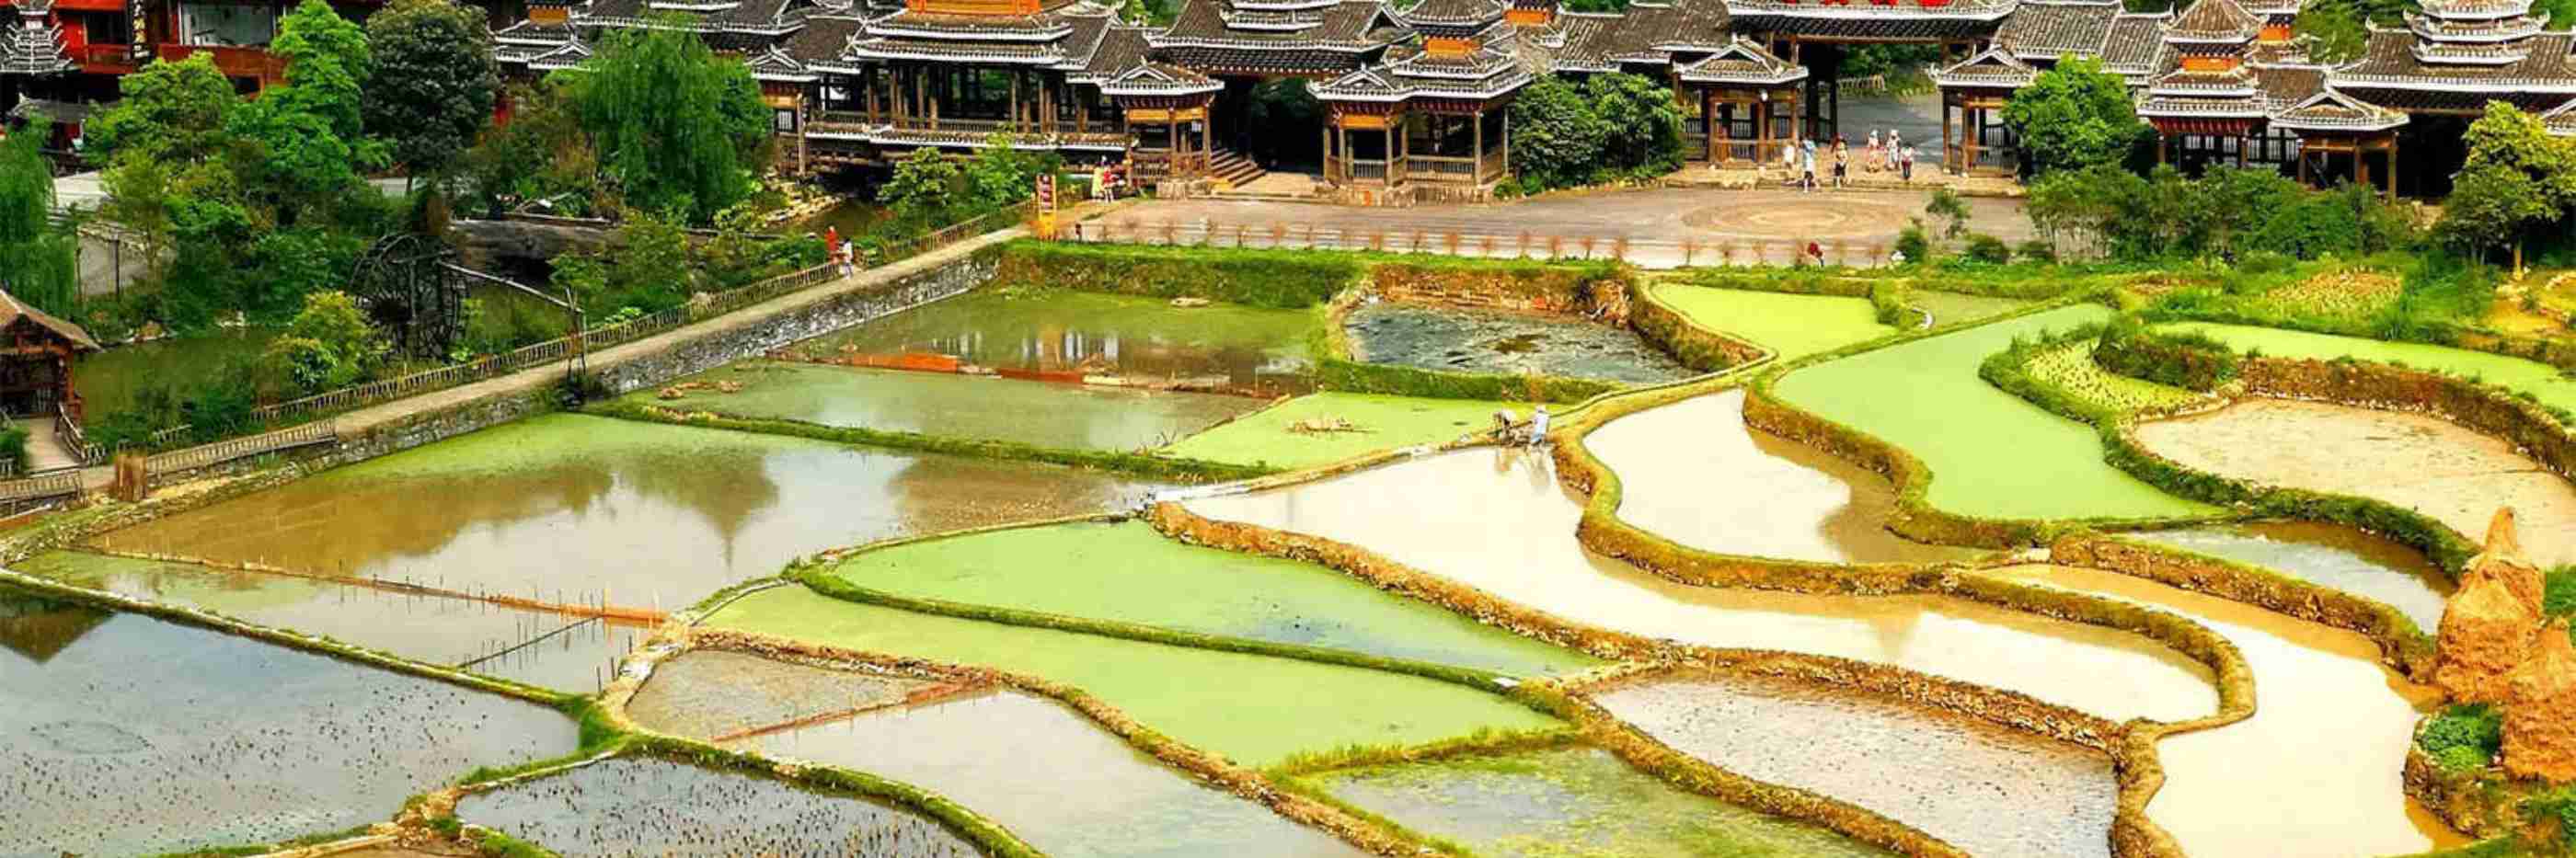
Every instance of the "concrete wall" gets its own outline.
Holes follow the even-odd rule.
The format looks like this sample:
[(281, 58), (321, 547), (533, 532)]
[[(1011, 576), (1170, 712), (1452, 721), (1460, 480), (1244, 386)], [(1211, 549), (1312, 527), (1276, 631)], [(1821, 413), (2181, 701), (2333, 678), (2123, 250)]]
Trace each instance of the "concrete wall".
[(612, 391), (624, 393), (761, 354), (801, 341), (877, 319), (909, 308), (966, 292), (992, 279), (998, 263), (970, 254), (874, 287), (845, 292), (759, 324), (711, 332), (658, 352), (599, 369), (599, 377)]

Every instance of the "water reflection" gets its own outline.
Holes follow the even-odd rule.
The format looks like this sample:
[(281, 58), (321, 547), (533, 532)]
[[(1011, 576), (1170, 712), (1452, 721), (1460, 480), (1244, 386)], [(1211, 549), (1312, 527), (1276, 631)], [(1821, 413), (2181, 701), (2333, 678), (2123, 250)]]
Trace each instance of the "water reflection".
[(466, 592), (517, 595), (552, 601), (672, 608), (730, 582), (776, 573), (788, 560), (830, 547), (1015, 520), (1110, 510), (1141, 496), (1145, 487), (1097, 473), (1026, 464), (864, 450), (804, 440), (557, 414), (528, 420), (343, 469), (108, 535), (101, 542), (116, 549), (233, 563), (256, 563), (313, 573), (407, 581)]
[(11, 588), (0, 588), (0, 646), (34, 664), (43, 664), (112, 616), (109, 612), (78, 603)]
[(1169, 380), (1213, 380), (1270, 394), (1311, 390), (1305, 341), (1315, 319), (1308, 311), (1260, 309), (1228, 305), (1177, 309), (1161, 299), (1058, 290), (1023, 293), (978, 291), (798, 344), (788, 350), (805, 358), (829, 360), (853, 354), (878, 355), (924, 352), (954, 356), (984, 367), (1083, 371), (1098, 374)]
[(322, 636), (426, 663), (465, 667), (479, 673), (577, 693), (597, 690), (614, 660), (630, 650), (635, 637), (648, 630), (639, 626), (512, 608), (477, 600), (452, 598), (276, 574), (215, 569), (194, 564), (133, 559), (77, 552), (50, 552), (19, 563), (16, 571), (120, 595), (207, 610), (255, 624)]
[(1366, 306), (1350, 314), (1344, 322), (1358, 352), (1369, 362), (1460, 372), (1566, 376), (1635, 383), (1650, 383), (1686, 379), (1695, 373), (1629, 330), (1567, 316), (1383, 302)]
[(2453, 586), (2446, 575), (2418, 550), (2351, 528), (2312, 522), (2267, 522), (2229, 527), (2137, 532), (2130, 537), (2253, 565), (2379, 601), (2396, 608), (2427, 633), (2436, 630)]
[(679, 410), (968, 439), (995, 440), (1049, 447), (1123, 451), (1163, 446), (1224, 420), (1263, 407), (1265, 400), (1246, 396), (994, 378), (982, 376), (748, 360), (686, 379), (699, 386), (672, 400), (650, 390), (629, 395), (627, 402)]

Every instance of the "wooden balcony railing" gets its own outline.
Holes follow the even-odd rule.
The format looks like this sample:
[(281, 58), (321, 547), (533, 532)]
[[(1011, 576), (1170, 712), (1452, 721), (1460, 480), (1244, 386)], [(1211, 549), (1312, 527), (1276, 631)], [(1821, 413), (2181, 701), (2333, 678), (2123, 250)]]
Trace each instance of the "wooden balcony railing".
[(173, 43), (162, 43), (156, 46), (156, 57), (161, 60), (177, 62), (201, 52), (209, 54), (217, 68), (229, 77), (254, 77), (266, 81), (281, 79), (286, 66), (285, 59), (272, 54), (264, 47), (197, 45)]

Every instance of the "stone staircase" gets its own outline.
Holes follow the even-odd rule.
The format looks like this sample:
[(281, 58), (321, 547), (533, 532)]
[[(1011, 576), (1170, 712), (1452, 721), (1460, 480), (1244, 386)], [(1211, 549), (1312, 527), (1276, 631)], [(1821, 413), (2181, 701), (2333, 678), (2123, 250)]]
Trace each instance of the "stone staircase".
[(1242, 188), (1266, 175), (1267, 171), (1242, 154), (1229, 149), (1220, 148), (1215, 150), (1209, 166), (1211, 178), (1224, 187)]

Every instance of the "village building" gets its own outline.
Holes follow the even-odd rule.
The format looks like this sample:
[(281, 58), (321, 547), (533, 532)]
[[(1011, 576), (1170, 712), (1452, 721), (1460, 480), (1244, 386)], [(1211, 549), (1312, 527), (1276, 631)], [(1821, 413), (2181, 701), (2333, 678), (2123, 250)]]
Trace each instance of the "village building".
[[(1842, 60), (1855, 45), (1938, 45), (1942, 167), (1951, 174), (2014, 175), (2023, 165), (2000, 113), (2015, 91), (2061, 61), (2090, 58), (2127, 80), (2163, 159), (2190, 169), (2212, 164), (2268, 166), (2311, 183), (2362, 182), (2392, 194), (2440, 195), (2462, 156), (2458, 130), (2494, 99), (2542, 113), (2553, 133), (2576, 135), (2576, 35), (2547, 31), (2527, 0), (2430, 0), (2401, 27), (2372, 27), (2360, 58), (2334, 66), (2313, 61), (2293, 32), (2301, 0), (2194, 0), (2176, 11), (2133, 13), (2116, 0), (1640, 0), (1619, 13), (1565, 12), (1552, 0), (1427, 0), (1402, 8), (1383, 0), (1186, 0), (1169, 26), (1142, 26), (1100, 0), (543, 0), (495, 31), (498, 57), (508, 72), (528, 77), (578, 65), (606, 30), (667, 25), (678, 14), (713, 47), (744, 58), (762, 84), (789, 171), (887, 164), (919, 148), (963, 152), (1006, 133), (1014, 146), (1057, 153), (1074, 163), (1127, 162), (1140, 180), (1181, 189), (1243, 187), (1266, 172), (1246, 151), (1294, 140), (1318, 190), (1354, 203), (1479, 197), (1508, 175), (1511, 100), (1538, 76), (1633, 72), (1667, 81), (1688, 118), (1687, 155), (1719, 166), (1769, 163), (1793, 141), (1841, 136)], [(150, 60), (208, 52), (248, 92), (276, 79), (281, 67), (264, 49), (286, 4), (211, 4), (177, 0), (9, 0), (0, 33), (0, 107), (74, 122), (114, 96), (114, 78)], [(1294, 128), (1254, 113), (1252, 93), (1287, 80), (1302, 81), (1321, 109)]]

